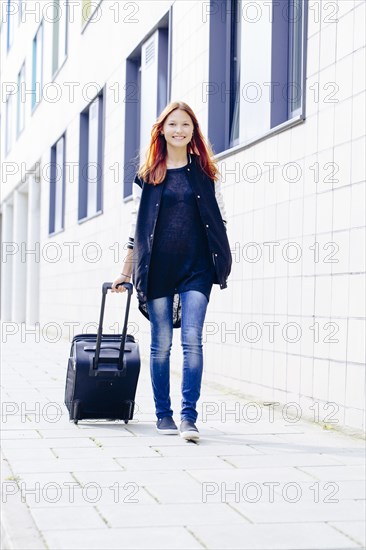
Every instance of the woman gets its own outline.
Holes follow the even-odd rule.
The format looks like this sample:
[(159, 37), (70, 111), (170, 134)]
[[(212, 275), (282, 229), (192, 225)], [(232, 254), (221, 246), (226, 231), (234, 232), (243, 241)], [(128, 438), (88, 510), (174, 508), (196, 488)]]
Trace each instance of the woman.
[(221, 288), (227, 288), (227, 278), (231, 270), (232, 259), (226, 231), (226, 214), (212, 149), (203, 137), (196, 117), (191, 108), (184, 102), (171, 102), (164, 109), (153, 126), (145, 163), (138, 170), (133, 183), (133, 207), (127, 255), (121, 273), (113, 282), (112, 292), (123, 292), (126, 288), (115, 286), (121, 282), (129, 282), (131, 277), (137, 292), (139, 310), (151, 323), (150, 371), (157, 419), (156, 428), (160, 434), (178, 434), (178, 429), (173, 419), (170, 397), (170, 353), (174, 328), (181, 328), (181, 342), (183, 349), (182, 403), (179, 433), (185, 439), (199, 439), (199, 432), (195, 424), (198, 416), (196, 405), (200, 395), (203, 366), (202, 331), (212, 285), (219, 284)]

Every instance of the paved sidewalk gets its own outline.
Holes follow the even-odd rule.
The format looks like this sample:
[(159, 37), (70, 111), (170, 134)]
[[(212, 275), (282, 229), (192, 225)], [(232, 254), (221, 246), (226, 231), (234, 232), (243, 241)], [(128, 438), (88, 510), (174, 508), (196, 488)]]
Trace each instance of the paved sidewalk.
[[(259, 405), (247, 407), (245, 400), (203, 384), (198, 425), (201, 435), (200, 443), (185, 442), (177, 436), (161, 436), (156, 433), (147, 357), (142, 355), (142, 368), (136, 397), (137, 411), (134, 420), (129, 423), (80, 421), (78, 425), (69, 422), (67, 410), (63, 403), (66, 369), (70, 342), (34, 343), (29, 335), (25, 344), (11, 336), (3, 347), (2, 374), (2, 512), (3, 549), (147, 549), (287, 549), (345, 549), (362, 548), (364, 544), (365, 488), (364, 441), (304, 421), (292, 422), (276, 409), (272, 422), (270, 408)], [(171, 383), (175, 419), (179, 422), (180, 377), (173, 375)]]

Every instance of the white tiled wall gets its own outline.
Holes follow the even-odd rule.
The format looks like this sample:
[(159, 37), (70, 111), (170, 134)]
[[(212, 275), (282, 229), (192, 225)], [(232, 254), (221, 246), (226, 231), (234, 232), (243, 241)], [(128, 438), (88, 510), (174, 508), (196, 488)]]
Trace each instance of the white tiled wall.
[[(235, 262), (226, 294), (238, 295), (237, 278), (244, 272), (242, 304), (242, 326), (248, 318), (261, 324), (264, 318), (281, 323), (272, 349), (262, 340), (249, 346), (246, 363), (242, 368), (241, 386), (242, 390), (265, 399), (289, 400), (290, 396), (308, 408), (314, 401), (320, 403), (324, 419), (328, 415), (340, 423), (360, 428), (364, 427), (365, 379), (365, 171), (365, 111), (364, 72), (365, 38), (360, 21), (364, 19), (365, 5), (359, 2), (338, 2), (338, 24), (309, 21), (306, 115), (305, 123), (267, 140), (265, 149), (262, 143), (224, 160), (232, 169), (236, 161), (243, 165), (251, 161), (275, 160), (284, 164), (296, 160), (303, 170), (300, 182), (288, 184), (281, 175), (282, 167), (276, 171), (275, 186), (264, 179), (254, 185), (244, 182), (235, 185), (235, 206), (229, 221), (229, 237), (232, 243), (253, 241), (278, 240), (282, 248), (288, 241), (295, 241), (302, 249), (301, 261), (292, 264), (276, 257), (276, 263), (260, 262), (242, 270)], [(211, 374), (218, 346), (212, 346), (206, 353), (206, 377), (225, 383), (225, 372)], [(285, 342), (280, 330), (287, 323), (297, 323), (301, 328), (301, 340), (297, 343)], [(220, 316), (224, 301), (217, 290), (212, 296), (211, 311), (220, 303)], [(224, 187), (225, 198), (230, 205), (231, 189), (230, 184)], [(320, 101), (315, 102), (314, 83), (319, 83)], [(319, 182), (314, 177), (314, 163), (319, 165)], [(243, 360), (239, 344), (236, 348), (236, 357)], [(317, 243), (319, 259), (315, 261), (314, 243)], [(332, 181), (332, 166), (337, 166), (333, 178), (339, 181)], [(325, 102), (325, 98), (336, 99), (335, 103)], [(326, 409), (327, 402), (335, 402)]]

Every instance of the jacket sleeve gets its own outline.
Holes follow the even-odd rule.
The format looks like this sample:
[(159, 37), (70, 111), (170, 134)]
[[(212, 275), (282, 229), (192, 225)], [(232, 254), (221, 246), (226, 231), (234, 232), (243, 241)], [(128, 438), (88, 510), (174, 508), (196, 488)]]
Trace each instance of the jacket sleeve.
[(219, 173), (218, 178), (215, 182), (215, 195), (221, 214), (222, 219), (226, 227), (227, 223), (227, 217), (226, 210), (222, 193), (221, 188), (221, 173), (220, 175)]
[(142, 184), (136, 173), (132, 186), (132, 198), (133, 196), (132, 204), (132, 208), (130, 214), (130, 222), (129, 235), (127, 244), (127, 248), (132, 249), (134, 248), (134, 240), (136, 225), (137, 216), (139, 208), (141, 195), (142, 191)]

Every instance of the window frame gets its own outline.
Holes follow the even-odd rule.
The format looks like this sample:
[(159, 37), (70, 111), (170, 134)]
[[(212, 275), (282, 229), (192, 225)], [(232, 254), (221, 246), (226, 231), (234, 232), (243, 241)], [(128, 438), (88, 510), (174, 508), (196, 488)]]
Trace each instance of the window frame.
[[(306, 55), (306, 36), (307, 36), (305, 24), (305, 20), (306, 14), (303, 13), (305, 9), (307, 13), (307, 7), (305, 2), (301, 2), (301, 0), (293, 0), (293, 2), (300, 2), (302, 15), (301, 22), (301, 34), (300, 53), (301, 67), (298, 66), (298, 71), (300, 75), (299, 79), (301, 82), (301, 87), (302, 93), (300, 99), (300, 106), (295, 109), (291, 109), (291, 100), (288, 101), (288, 120), (303, 113), (303, 104), (305, 100), (306, 84), (306, 75), (304, 72), (304, 52)], [(288, 38), (289, 42), (288, 52), (289, 50), (288, 71), (288, 76), (287, 81), (291, 83), (290, 76), (292, 74), (293, 60), (293, 50), (291, 46), (294, 35), (294, 26), (289, 26), (289, 34)], [(289, 18), (293, 13), (293, 8), (289, 8)], [(289, 7), (294, 5), (290, 2), (289, 2)]]
[[(104, 0), (81, 0), (81, 33), (83, 33), (90, 22), (94, 15), (100, 7), (103, 1)], [(93, 1), (94, 3), (98, 2), (98, 5), (94, 6), (89, 15), (87, 19), (83, 19), (84, 2), (86, 1)]]
[[(88, 104), (80, 114), (79, 152), (79, 167), (78, 190), (78, 206), (77, 215), (79, 224), (83, 223), (97, 216), (103, 214), (103, 199), (104, 177), (104, 157), (105, 137), (106, 89), (105, 85)], [(88, 168), (85, 175), (85, 167), (88, 167), (89, 149), (89, 124), (90, 108), (97, 98), (99, 98), (98, 123), (98, 161), (97, 165), (101, 167), (101, 171), (97, 181), (97, 211), (89, 215), (87, 212), (88, 204), (88, 197), (87, 195), (89, 186), (88, 173)]]
[(6, 38), (6, 49), (7, 53), (8, 53), (12, 46), (14, 41), (14, 25), (13, 16), (15, 15), (10, 13), (10, 5), (12, 0), (7, 0), (6, 8), (7, 10), (7, 23), (6, 27), (7, 31)]
[(8, 156), (12, 148), (14, 140), (13, 130), (14, 108), (13, 99), (13, 95), (9, 93), (5, 103), (5, 149), (5, 157)]
[(25, 2), (24, 0), (18, 0), (18, 26), (22, 23), (22, 19), (25, 5), (24, 6)]
[[(171, 101), (172, 48), (172, 38), (173, 8), (171, 5), (169, 9), (158, 22), (140, 41), (131, 53), (126, 57), (125, 88), (126, 97), (125, 104), (125, 127), (123, 179), (122, 199), (124, 203), (132, 200), (132, 183), (140, 162), (139, 155), (140, 145), (139, 134), (140, 136), (141, 90), (141, 55), (142, 45), (147, 42), (156, 31), (160, 29), (167, 33), (166, 39), (167, 49), (162, 55), (159, 48), (158, 57), (158, 67), (162, 66), (162, 59), (166, 54), (166, 65), (167, 69), (166, 76), (166, 105)], [(159, 94), (158, 88), (157, 111), (161, 112), (163, 102)], [(128, 86), (132, 88), (132, 95), (136, 89), (136, 98), (128, 99), (130, 92)]]
[[(33, 39), (32, 44), (32, 90), (33, 92), (31, 98), (31, 113), (32, 115), (38, 106), (42, 102), (43, 92), (42, 94), (43, 80), (43, 75), (44, 53), (44, 29), (43, 18), (38, 27)], [(40, 90), (40, 94), (39, 101), (36, 101), (37, 95), (37, 59), (41, 59), (40, 77), (39, 86)], [(38, 58), (37, 52), (38, 44), (38, 35), (41, 31), (41, 51)]]
[[(300, 84), (302, 92), (301, 107), (292, 114), (289, 110), (288, 101), (283, 101), (281, 106), (280, 94), (274, 95), (274, 85), (270, 86), (272, 100), (269, 124), (269, 129), (254, 138), (240, 141), (240, 130), (238, 140), (234, 144), (230, 142), (231, 132), (233, 122), (231, 101), (222, 101), (222, 92), (220, 85), (225, 86), (225, 90), (229, 89), (230, 99), (234, 96), (230, 85), (232, 81), (232, 66), (233, 38), (232, 21), (234, 11), (228, 10), (225, 0), (215, 0), (215, 9), (211, 9), (209, 37), (209, 84), (215, 84), (219, 83), (217, 93), (208, 94), (208, 136), (217, 157), (238, 151), (284, 130), (305, 120), (306, 100), (306, 70), (307, 48), (308, 0), (301, 0), (302, 8), (302, 19), (301, 54), (302, 65), (300, 69)], [(286, 91), (289, 75), (289, 59), (286, 65), (282, 63), (281, 74), (278, 73), (278, 59), (285, 46), (289, 51), (289, 32), (284, 32), (283, 26), (290, 27), (289, 21), (283, 22), (283, 18), (276, 18), (277, 26), (272, 22), (271, 75), (271, 83), (280, 81), (280, 84), (286, 82)], [(273, 1), (273, 9), (283, 9), (283, 4), (278, 8), (278, 2)], [(231, 0), (235, 5), (237, 0)]]
[[(49, 213), (48, 236), (52, 236), (62, 232), (65, 230), (65, 204), (66, 200), (65, 196), (66, 192), (66, 180), (65, 176), (66, 160), (66, 132), (64, 132), (56, 141), (51, 148), (50, 157), (50, 182), (49, 209)], [(55, 229), (56, 211), (56, 179), (55, 175), (56, 171), (55, 167), (57, 158), (57, 145), (61, 139), (63, 142), (62, 176), (61, 188), (62, 190), (61, 219), (61, 228)]]
[[(51, 78), (53, 82), (61, 69), (64, 65), (68, 57), (68, 50), (69, 28), (68, 20), (69, 14), (69, 0), (62, 0), (57, 0), (59, 5), (63, 1), (65, 10), (65, 24), (64, 29), (65, 37), (64, 35), (65, 50), (63, 59), (60, 62), (60, 52), (59, 48), (60, 42), (60, 30), (62, 30), (60, 27), (60, 20), (53, 22), (52, 35), (52, 47), (51, 70)], [(57, 43), (57, 65), (55, 69), (54, 67), (55, 43), (55, 38), (56, 26), (57, 25), (58, 36)]]
[[(17, 96), (17, 101), (16, 124), (16, 138), (18, 139), (25, 127), (26, 103), (26, 101), (22, 102), (22, 82), (26, 83), (26, 79), (25, 60), (24, 60), (18, 73), (17, 80), (18, 87)], [(20, 118), (20, 111), (22, 108), (22, 113), (23, 125), (21, 129), (19, 124)], [(20, 78), (23, 69), (24, 72), (22, 81)]]

